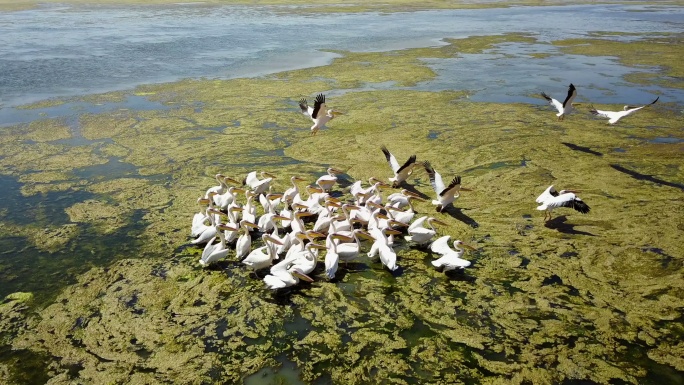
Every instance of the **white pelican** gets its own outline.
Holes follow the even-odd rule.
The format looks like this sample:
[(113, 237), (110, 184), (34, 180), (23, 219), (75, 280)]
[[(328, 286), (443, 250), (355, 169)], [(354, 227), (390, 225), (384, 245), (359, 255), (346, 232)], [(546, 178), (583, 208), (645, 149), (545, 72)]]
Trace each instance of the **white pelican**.
[(280, 244), (278, 240), (273, 238), (267, 234), (262, 235), (263, 246), (250, 252), (250, 254), (241, 262), (253, 270), (256, 275), (256, 271), (270, 266), (273, 260), (277, 259), (276, 246)]
[(314, 106), (313, 108), (309, 107), (306, 98), (301, 99), (299, 105), (303, 114), (308, 115), (315, 124), (311, 127), (311, 134), (314, 135), (328, 122), (337, 116), (342, 115), (342, 113), (331, 109), (326, 110), (325, 97), (323, 94), (319, 94), (315, 99)]
[(207, 210), (210, 206), (211, 201), (210, 198), (206, 198), (200, 197), (197, 201), (201, 208), (199, 212), (194, 214), (192, 222), (191, 231), (191, 236), (196, 237), (200, 235), (208, 226), (204, 224), (210, 218), (207, 214)]
[(609, 119), (608, 123), (613, 124), (617, 123), (620, 119), (633, 113), (643, 108), (656, 103), (660, 99), (657, 97), (654, 101), (648, 104), (637, 107), (625, 105), (623, 111), (614, 111), (598, 110), (591, 106), (590, 111), (592, 114)]
[(461, 187), (461, 176), (456, 176), (447, 187), (445, 185), (440, 174), (436, 172), (428, 161), (424, 161), (423, 166), (428, 174), (432, 186), (437, 195), (438, 200), (433, 200), (432, 202), (436, 207), (436, 212), (442, 212), (448, 205), (453, 203), (460, 195), (459, 190), (469, 191), (469, 190)]
[(263, 279), (264, 282), (269, 289), (274, 290), (290, 287), (299, 283), (300, 279), (313, 283), (313, 279), (306, 274), (297, 266), (293, 263), (293, 259), (286, 259), (271, 267), (270, 274), (266, 275)]
[(243, 185), (247, 185), (254, 191), (254, 195), (258, 195), (267, 191), (270, 186), (270, 182), (276, 177), (266, 172), (260, 172), (262, 179), (258, 179), (256, 171), (251, 171), (246, 177), (243, 182)]
[(567, 95), (562, 104), (557, 100), (550, 97), (543, 92), (541, 94), (548, 102), (558, 110), (557, 116), (559, 120), (564, 120), (565, 115), (570, 113), (573, 108), (573, 104), (572, 103), (577, 94), (577, 91), (574, 85), (571, 83), (569, 86)]
[(228, 209), (228, 213), (227, 214), (228, 218), (228, 222), (226, 225), (236, 229), (235, 231), (231, 231), (225, 230), (224, 234), (226, 242), (230, 243), (236, 240), (239, 234), (240, 225), (239, 220), (239, 214), (236, 214), (243, 210), (242, 207), (236, 206), (231, 205)]
[(392, 187), (397, 187), (408, 178), (411, 174), (415, 165), (416, 161), (416, 155), (411, 155), (408, 159), (404, 164), (400, 166), (393, 154), (390, 153), (388, 149), (384, 146), (382, 146), (381, 149), (385, 156), (387, 161), (391, 168), (394, 173), (394, 177), (389, 178), (389, 181), (392, 182)]
[(292, 185), (292, 187), (288, 188), (283, 194), (282, 200), (288, 205), (290, 205), (293, 201), (294, 197), (299, 193), (299, 189), (297, 185), (296, 184), (297, 181), (304, 181), (306, 180), (298, 176), (293, 176), (290, 178)]
[(370, 233), (371, 237), (375, 239), (370, 251), (368, 253), (368, 258), (374, 258), (376, 254), (378, 254), (383, 265), (384, 265), (391, 271), (395, 271), (398, 267), (396, 263), (396, 254), (389, 244), (388, 236), (402, 233), (398, 231), (388, 228), (383, 229), (375, 228)]
[(228, 187), (226, 182), (228, 181), (233, 183), (238, 184), (238, 182), (231, 178), (229, 178), (219, 173), (215, 175), (215, 179), (219, 182), (219, 185), (215, 186), (212, 187), (207, 190), (204, 197), (207, 198), (210, 192), (215, 192), (219, 194), (220, 195), (224, 194)]
[(585, 214), (590, 211), (590, 207), (574, 194), (580, 192), (575, 190), (562, 190), (558, 193), (552, 185), (547, 188), (535, 201), (541, 205), (537, 207), (537, 210), (545, 210), (545, 215), (544, 217), (547, 221), (551, 219), (551, 211), (556, 208), (561, 207), (567, 207), (572, 208), (581, 213)]
[(206, 245), (201, 257), (199, 261), (200, 265), (207, 266), (213, 262), (217, 261), (226, 257), (230, 250), (227, 246), (225, 237), (224, 232), (236, 232), (238, 229), (225, 225), (221, 224), (216, 226), (217, 228), (217, 233), (220, 241), (217, 245), (213, 243), (215, 238)]
[(250, 253), (251, 247), (251, 239), (250, 228), (259, 228), (255, 223), (250, 222), (243, 219), (240, 223), (240, 229), (244, 233), (238, 237), (235, 248), (236, 252), (236, 258), (240, 259), (246, 256)]
[(339, 254), (337, 250), (338, 241), (341, 236), (333, 233), (329, 233), (326, 239), (326, 246), (327, 250), (324, 261), (325, 267), (325, 272), (328, 279), (333, 279), (338, 269), (339, 259)]
[(327, 168), (327, 175), (322, 176), (317, 179), (316, 184), (325, 192), (329, 192), (336, 183), (337, 181), (337, 174), (341, 174), (345, 172), (332, 167)]
[[(408, 229), (408, 233), (409, 235), (405, 237), (405, 240), (416, 243), (419, 245), (424, 245), (430, 242), (432, 238), (436, 235), (436, 230), (433, 224), (438, 224), (446, 226), (447, 224), (433, 217), (424, 216), (412, 222)], [(430, 228), (423, 227), (425, 222)]]
[(206, 227), (200, 234), (197, 238), (191, 241), (192, 244), (203, 244), (208, 242), (215, 237), (217, 232), (216, 225), (220, 224), (220, 216), (225, 216), (226, 214), (212, 208), (207, 209), (207, 214), (212, 225)]
[(375, 240), (370, 234), (361, 229), (356, 229), (352, 231), (352, 237), (348, 237), (344, 235), (336, 233), (337, 239), (346, 243), (339, 243), (337, 246), (337, 252), (340, 260), (345, 262), (350, 261), (357, 258), (360, 253), (361, 246), (359, 238), (359, 235), (369, 240)]
[(330, 226), (331, 221), (337, 218), (333, 218), (332, 208), (339, 207), (339, 204), (331, 201), (326, 201), (324, 205), (323, 204), (324, 209), (318, 216), (316, 222), (314, 223), (313, 230), (316, 232), (327, 232)]
[(404, 207), (409, 206), (411, 211), (415, 213), (415, 209), (412, 204), (411, 200), (416, 199), (424, 202), (423, 198), (403, 188), (400, 193), (395, 193), (391, 194), (387, 197), (388, 205), (389, 205), (395, 208), (400, 209)]
[(324, 238), (327, 236), (325, 234), (313, 232), (311, 229), (305, 232), (289, 233), (291, 237), (291, 246), (287, 252), (285, 258), (289, 258), (293, 255), (305, 251), (304, 240), (309, 240), (312, 244), (315, 238)]
[(222, 210), (226, 210), (231, 204), (235, 201), (236, 193), (244, 193), (246, 190), (231, 186), (227, 189), (225, 193), (221, 195), (216, 194), (213, 198), (215, 204), (218, 208)]
[(438, 254), (442, 255), (440, 258), (431, 262), (438, 269), (443, 267), (443, 272), (459, 269), (463, 269), (471, 265), (470, 261), (461, 258), (464, 252), (463, 246), (472, 250), (477, 250), (473, 247), (466, 244), (459, 240), (454, 241), (453, 244), (454, 250), (451, 249), (448, 243), (451, 236), (447, 235), (436, 239), (430, 246), (430, 250)]
[(247, 201), (243, 207), (242, 216), (243, 219), (255, 224), (257, 223), (256, 214), (256, 207), (253, 201), (255, 195), (253, 191), (247, 190), (245, 194), (247, 198)]

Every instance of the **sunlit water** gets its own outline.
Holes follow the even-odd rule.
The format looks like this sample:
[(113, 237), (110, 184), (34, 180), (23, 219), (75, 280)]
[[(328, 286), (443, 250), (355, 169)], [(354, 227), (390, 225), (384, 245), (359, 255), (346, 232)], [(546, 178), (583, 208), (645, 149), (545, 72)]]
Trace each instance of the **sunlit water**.
[[(623, 100), (650, 101), (656, 93), (669, 102), (684, 103), (684, 94), (680, 90), (626, 83), (621, 77), (632, 72), (652, 72), (649, 68), (634, 69), (620, 65), (607, 51), (605, 58), (558, 54), (557, 48), (543, 43), (562, 38), (585, 37), (588, 31), (643, 33), (681, 32), (684, 25), (683, 8), (648, 7), (649, 12), (639, 12), (645, 8), (621, 6), (518, 7), (503, 9), (435, 11), (389, 14), (380, 13), (316, 15), (279, 13), (279, 8), (220, 7), (199, 5), (179, 5), (159, 7), (91, 7), (53, 6), (0, 15), (0, 126), (52, 117), (67, 117), (75, 135), (61, 144), (81, 145), (90, 143), (78, 134), (77, 114), (106, 112), (119, 109), (152, 110), (170, 108), (139, 96), (128, 96), (121, 102), (95, 104), (77, 102), (39, 109), (18, 109), (13, 107), (53, 97), (76, 96), (108, 91), (132, 89), (135, 85), (172, 81), (184, 78), (228, 78), (257, 76), (286, 70), (324, 65), (337, 56), (324, 50), (379, 51), (442, 45), (441, 39), (515, 32), (528, 33), (540, 39), (540, 44), (507, 44), (492, 52), (462, 55), (452, 59), (425, 59), (426, 63), (439, 74), (435, 79), (412, 88), (423, 90), (468, 90), (473, 100), (503, 102), (541, 102), (532, 96), (543, 90), (553, 95), (563, 95), (568, 83), (573, 82), (581, 91), (577, 99), (612, 104), (617, 94)], [(143, 230), (137, 215), (128, 225), (104, 240), (85, 231), (56, 256), (27, 246), (23, 237), (0, 238), (2, 261), (0, 297), (15, 291), (37, 291), (47, 278), (69, 284), (75, 273), (95, 264), (102, 264), (137, 247), (135, 234)], [(17, 178), (0, 175), (0, 212), (19, 226), (34, 222), (58, 226), (69, 222), (63, 209), (93, 196), (89, 193), (47, 194), (23, 198)], [(104, 165), (74, 170), (78, 177), (88, 179), (107, 174), (109, 178), (138, 176), (136, 167), (113, 158)], [(273, 377), (297, 383), (298, 371), (285, 357), (280, 359), (284, 366), (276, 371), (266, 368), (247, 379), (246, 383), (269, 383)], [(394, 83), (369, 84), (363, 89), (391, 89)], [(680, 143), (681, 138), (654, 138), (653, 143)], [(530, 52), (552, 54), (545, 58), (531, 58)], [(328, 90), (331, 95), (355, 90)], [(33, 270), (39, 262), (41, 271)], [(509, 164), (493, 164), (493, 168)], [(278, 153), (263, 156), (283, 156)]]

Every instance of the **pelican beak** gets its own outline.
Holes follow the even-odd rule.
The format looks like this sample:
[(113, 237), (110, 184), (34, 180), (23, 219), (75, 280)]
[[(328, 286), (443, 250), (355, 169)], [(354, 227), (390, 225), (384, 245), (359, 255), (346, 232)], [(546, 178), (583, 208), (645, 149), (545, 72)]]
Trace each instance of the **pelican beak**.
[(316, 232), (311, 230), (304, 234), (306, 238), (310, 238), (314, 239), (319, 238), (325, 238), (326, 236), (325, 234), (318, 232)]
[(291, 273), (295, 275), (299, 278), (308, 282), (313, 282), (314, 280), (310, 277), (302, 272), (302, 271), (297, 269), (293, 269)]
[(400, 226), (404, 227), (409, 225), (398, 221), (392, 220), (390, 220), (389, 223), (392, 226)]
[(304, 181), (307, 180), (303, 178), (298, 176), (294, 176), (294, 180), (299, 181)]
[(236, 193), (245, 193), (246, 191), (245, 189), (239, 188), (233, 188), (233, 192)]
[(280, 198), (284, 195), (281, 193), (271, 193), (266, 195), (266, 196), (269, 200), (278, 199), (276, 198)]
[(344, 235), (338, 234), (334, 234), (333, 233), (332, 238), (337, 239), (344, 242), (349, 242), (353, 241), (353, 238)]
[(307, 191), (310, 193), (322, 193), (323, 191), (322, 189), (317, 187), (312, 186), (308, 185), (310, 186), (307, 186)]
[(462, 242), (462, 246), (463, 246), (472, 250), (474, 251), (478, 250), (476, 248), (470, 245), (463, 243)]
[(364, 231), (358, 231), (358, 234), (365, 238), (369, 240), (373, 241), (376, 239), (373, 236), (368, 233)]
[(339, 199), (329, 196), (327, 198), (326, 196), (326, 201), (331, 202), (332, 202), (340, 204), (342, 202)]
[(207, 194), (210, 199), (212, 197), (219, 194), (215, 191), (212, 191)]
[(468, 188), (461, 187), (459, 190), (462, 191), (473, 191), (472, 189)]
[(210, 199), (204, 198), (199, 198), (197, 202), (199, 203), (197, 204), (205, 205), (209, 204), (211, 202)]
[(369, 206), (376, 208), (380, 208), (380, 209), (384, 208), (384, 207), (376, 203), (372, 202), (367, 202), (366, 205)]
[(576, 194), (582, 192), (578, 190), (565, 190), (565, 192), (574, 193)]
[(396, 235), (401, 234), (401, 231), (396, 230), (392, 229), (385, 229), (384, 232), (386, 234), (392, 234)]
[(273, 217), (273, 219), (284, 220), (292, 220), (289, 218), (284, 216), (278, 215), (277, 215)]
[(323, 245), (316, 243), (311, 243), (310, 246), (320, 250), (327, 250), (327, 247), (324, 245)]
[(242, 207), (236, 206), (234, 206), (230, 208), (231, 211), (235, 211), (242, 212), (244, 209)]
[(296, 215), (300, 217), (303, 216), (312, 216), (315, 215), (309, 212), (297, 212)]
[(251, 227), (255, 229), (258, 229), (259, 227), (258, 225), (251, 222), (246, 221), (243, 223), (247, 226)]
[(333, 110), (332, 113), (333, 116), (337, 116), (344, 115), (344, 113), (341, 113), (343, 112)]
[(331, 168), (331, 171), (335, 174), (342, 174), (345, 172), (336, 168)]
[(229, 177), (225, 177), (224, 180), (224, 182), (234, 184), (241, 184), (240, 182), (234, 179)]
[(431, 222), (434, 223), (444, 226), (448, 226), (448, 224), (440, 220), (439, 220), (436, 219)]
[(271, 178), (276, 179), (276, 175), (275, 177), (273, 174), (266, 172), (261, 172), (262, 176), (270, 177)]
[(228, 231), (231, 232), (237, 232), (238, 230), (238, 229), (225, 225), (222, 224), (217, 226), (217, 229), (222, 230)]

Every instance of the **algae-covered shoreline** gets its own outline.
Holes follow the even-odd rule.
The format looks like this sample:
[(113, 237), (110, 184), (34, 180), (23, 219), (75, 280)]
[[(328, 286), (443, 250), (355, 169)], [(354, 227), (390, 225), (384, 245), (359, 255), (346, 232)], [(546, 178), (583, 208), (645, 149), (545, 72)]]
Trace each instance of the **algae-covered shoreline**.
[[(655, 140), (659, 138), (681, 138), (681, 107), (664, 101), (611, 127), (590, 115), (586, 106), (560, 123), (542, 99), (538, 104), (472, 102), (466, 89), (436, 92), (402, 89), (434, 79), (437, 74), (421, 60), (484, 52), (507, 43), (532, 44), (535, 36), (512, 34), (451, 40), (443, 47), (372, 53), (343, 52), (328, 66), (285, 72), (255, 79), (193, 80), (137, 87), (132, 93), (170, 107), (163, 110), (124, 110), (80, 115), (77, 123), (52, 118), (4, 128), (0, 141), (0, 173), (15, 179), (16, 201), (61, 196), (58, 219), (38, 203), (18, 208), (33, 220), (4, 219), (0, 227), (3, 238), (15, 240), (10, 257), (35, 247), (39, 260), (26, 262), (16, 271), (2, 265), (0, 275), (17, 288), (16, 277), (34, 275), (35, 283), (7, 297), (2, 304), (0, 380), (4, 383), (192, 383), (237, 382), (286, 360), (296, 363), (297, 373), (306, 383), (609, 383), (657, 384), (681, 382), (684, 369), (681, 313), (684, 302), (681, 233), (684, 228), (682, 197), (684, 183), (683, 142)], [(196, 263), (201, 249), (188, 245), (188, 231), (198, 196), (215, 183), (212, 176), (219, 172), (238, 178), (255, 168), (277, 174), (276, 189), (284, 189), (294, 173), (312, 182), (330, 165), (343, 169), (349, 179), (387, 178), (388, 168), (379, 147), (383, 143), (401, 158), (416, 153), (419, 160), (429, 160), (444, 175), (462, 175), (464, 185), (471, 187), (442, 218), (450, 224), (439, 232), (477, 245), (478, 251), (469, 255), (474, 265), (463, 274), (445, 275), (431, 268), (429, 253), (403, 246), (398, 254), (401, 271), (393, 274), (365, 259), (346, 267), (339, 279), (328, 282), (318, 268), (315, 282), (289, 293), (275, 295), (231, 258), (205, 270)], [(535, 208), (534, 199), (549, 184), (580, 189), (592, 213), (564, 212), (545, 225)], [(329, 98), (331, 105), (347, 113), (313, 138), (309, 135), (309, 123), (298, 111), (297, 101), (321, 91), (352, 89)], [(629, 65), (654, 64), (630, 48), (650, 41), (668, 67), (644, 81), (680, 73), (682, 64), (676, 59), (682, 37), (675, 36), (673, 45), (657, 44), (659, 39), (613, 43), (616, 56)], [(592, 55), (584, 40), (553, 42), (576, 54)], [(427, 175), (417, 172), (410, 181), (420, 191), (431, 195)], [(353, 90), (367, 83), (391, 81), (397, 85), (385, 90)], [(95, 102), (126, 98), (117, 93), (87, 97)], [(58, 257), (69, 261), (67, 271), (40, 269), (60, 262)], [(416, 206), (420, 213), (434, 212), (429, 202)], [(18, 218), (17, 208), (4, 209)]]

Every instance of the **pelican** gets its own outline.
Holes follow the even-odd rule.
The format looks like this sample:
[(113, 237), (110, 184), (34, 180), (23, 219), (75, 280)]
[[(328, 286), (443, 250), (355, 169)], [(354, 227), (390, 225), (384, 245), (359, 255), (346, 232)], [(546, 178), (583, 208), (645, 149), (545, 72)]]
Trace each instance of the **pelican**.
[(303, 114), (308, 115), (315, 124), (311, 127), (311, 135), (315, 135), (319, 130), (325, 126), (325, 124), (337, 116), (342, 115), (342, 113), (331, 109), (326, 110), (325, 97), (322, 93), (316, 96), (313, 108), (309, 107), (306, 98), (301, 99), (299, 105)]
[(355, 199), (356, 197), (357, 204), (363, 206), (371, 195), (377, 190), (379, 189), (379, 186), (388, 186), (388, 184), (383, 182), (378, 179), (374, 177), (370, 177), (369, 180), (370, 187), (363, 189), (361, 181), (356, 181), (350, 188), (350, 193)]
[(412, 204), (411, 200), (416, 199), (424, 202), (423, 198), (403, 188), (400, 193), (396, 193), (390, 194), (387, 198), (388, 204), (394, 208), (400, 209), (404, 207), (409, 206), (411, 211), (415, 212), (415, 209)]
[(192, 222), (191, 231), (191, 236), (196, 237), (200, 235), (208, 226), (204, 224), (210, 218), (207, 214), (207, 210), (210, 206), (211, 201), (210, 198), (206, 198), (200, 197), (197, 201), (198, 205), (201, 207), (199, 212), (194, 214)]
[(371, 237), (375, 239), (370, 251), (368, 253), (368, 258), (374, 258), (376, 254), (378, 254), (383, 265), (387, 267), (391, 271), (395, 271), (398, 267), (396, 263), (396, 254), (390, 245), (389, 246), (388, 236), (401, 233), (399, 231), (387, 228), (383, 229), (375, 228), (370, 233)]
[(306, 274), (297, 266), (293, 262), (293, 260), (286, 259), (271, 267), (270, 274), (265, 276), (263, 280), (266, 285), (269, 289), (274, 290), (290, 287), (298, 284), (301, 279), (309, 282), (313, 282), (313, 279)]
[(391, 168), (394, 173), (394, 177), (388, 179), (392, 183), (392, 187), (397, 187), (407, 179), (411, 175), (416, 162), (416, 155), (411, 155), (408, 159), (404, 164), (400, 166), (395, 157), (385, 146), (382, 146), (381, 149), (385, 156), (387, 161)]
[(277, 258), (276, 249), (276, 245), (282, 244), (276, 239), (267, 234), (262, 235), (263, 246), (252, 251), (242, 262), (244, 264), (253, 270), (255, 274), (257, 270), (265, 268), (271, 265), (272, 261)]
[(590, 112), (595, 115), (609, 119), (608, 123), (613, 124), (617, 123), (620, 119), (629, 115), (643, 108), (656, 103), (660, 99), (657, 97), (654, 101), (648, 104), (637, 107), (625, 105), (623, 111), (612, 111), (598, 110), (591, 106)]
[(239, 237), (236, 243), (235, 249), (237, 258), (240, 259), (246, 256), (250, 253), (251, 247), (251, 239), (250, 228), (259, 228), (256, 224), (243, 219), (240, 223), (240, 229), (244, 232)]
[(543, 97), (553, 106), (558, 110), (557, 116), (559, 121), (564, 120), (565, 115), (570, 113), (573, 108), (573, 104), (572, 103), (577, 94), (577, 91), (574, 85), (571, 83), (568, 89), (568, 93), (562, 104), (559, 101), (548, 96), (546, 93), (542, 92), (541, 95)]
[(359, 235), (366, 239), (374, 241), (375, 239), (368, 233), (361, 229), (356, 229), (352, 231), (352, 237), (348, 237), (341, 234), (335, 233), (335, 235), (339, 241), (346, 242), (337, 244), (337, 252), (340, 260), (345, 262), (350, 261), (358, 257), (360, 253), (361, 246), (359, 238)]
[(245, 193), (247, 200), (246, 204), (243, 207), (242, 215), (243, 219), (249, 222), (256, 224), (257, 221), (256, 216), (256, 207), (253, 201), (255, 195), (253, 191), (247, 190)]
[(339, 254), (337, 250), (338, 241), (342, 236), (333, 233), (329, 233), (326, 239), (326, 246), (327, 250), (324, 261), (325, 267), (325, 272), (328, 279), (333, 279), (338, 269), (339, 259)]
[(217, 233), (220, 240), (219, 244), (214, 244), (215, 237), (206, 245), (199, 262), (203, 267), (208, 265), (213, 262), (217, 261), (226, 257), (230, 250), (227, 246), (224, 232), (236, 232), (237, 229), (220, 223), (217, 227)]
[(317, 179), (316, 184), (325, 192), (329, 192), (336, 183), (337, 181), (337, 174), (341, 174), (345, 172), (332, 167), (327, 168), (327, 175), (322, 176)]
[(293, 176), (290, 178), (291, 184), (292, 182), (292, 187), (287, 189), (283, 194), (282, 201), (283, 201), (288, 205), (290, 205), (293, 201), (294, 197), (299, 193), (299, 189), (297, 185), (296, 184), (297, 181), (304, 181), (306, 180), (298, 176)]
[[(432, 238), (436, 235), (436, 230), (433, 224), (437, 224), (446, 226), (447, 224), (433, 217), (424, 216), (417, 219), (409, 226), (408, 231), (409, 236), (405, 236), (405, 240), (416, 243), (421, 246), (429, 243)], [(428, 224), (429, 228), (424, 227), (424, 223)]]
[(225, 193), (220, 195), (214, 195), (213, 200), (216, 206), (220, 208), (221, 210), (225, 210), (235, 201), (236, 193), (244, 193), (246, 190), (231, 186), (227, 189)]
[(446, 235), (435, 240), (430, 246), (430, 250), (435, 253), (440, 254), (440, 258), (431, 262), (436, 268), (443, 268), (443, 272), (459, 269), (463, 270), (465, 268), (471, 265), (470, 261), (461, 258), (465, 251), (463, 247), (473, 250), (477, 250), (473, 247), (466, 244), (459, 240), (455, 240), (453, 243), (453, 251), (449, 246), (450, 235)]
[(556, 208), (561, 207), (570, 207), (581, 213), (585, 214), (590, 211), (590, 207), (575, 195), (580, 191), (572, 190), (562, 190), (558, 193), (552, 185), (547, 188), (535, 201), (540, 204), (537, 208), (537, 210), (545, 210), (545, 215), (544, 217), (547, 221), (551, 219), (551, 211)]
[(225, 193), (228, 187), (226, 182), (228, 181), (235, 184), (239, 183), (235, 180), (227, 177), (219, 173), (215, 175), (215, 179), (219, 182), (219, 185), (209, 188), (206, 192), (204, 198), (208, 198), (210, 192), (215, 192), (221, 195)]
[(270, 186), (270, 182), (276, 177), (266, 172), (260, 172), (262, 179), (258, 179), (256, 171), (251, 171), (246, 177), (243, 181), (243, 185), (247, 185), (254, 191), (254, 195), (258, 195), (267, 191)]
[(432, 204), (436, 205), (436, 212), (442, 212), (450, 204), (452, 204), (460, 195), (459, 190), (469, 191), (469, 190), (461, 187), (461, 176), (456, 176), (446, 188), (445, 185), (440, 174), (436, 172), (428, 161), (424, 161), (423, 166), (428, 174), (432, 186), (437, 195), (438, 200), (433, 200)]
[(208, 242), (215, 237), (217, 232), (216, 225), (220, 224), (220, 216), (225, 216), (226, 214), (212, 208), (208, 208), (207, 213), (208, 217), (212, 225), (206, 227), (199, 235), (197, 238), (191, 241), (192, 244), (203, 244)]

